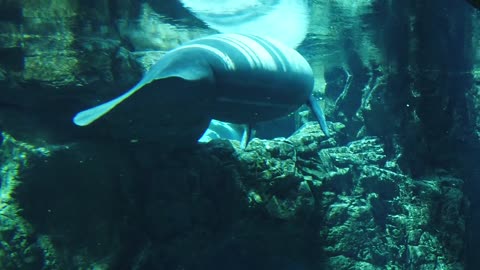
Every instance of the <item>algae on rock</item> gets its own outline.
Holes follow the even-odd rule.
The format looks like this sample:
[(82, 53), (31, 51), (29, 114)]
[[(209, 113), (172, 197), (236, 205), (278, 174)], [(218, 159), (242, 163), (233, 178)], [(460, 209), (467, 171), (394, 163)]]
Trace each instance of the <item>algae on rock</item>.
[(17, 201), (16, 194), (19, 185), (23, 184), (22, 173), (26, 168), (30, 166), (31, 159), (35, 157), (48, 157), (50, 151), (44, 147), (38, 147), (25, 143), (16, 140), (6, 133), (2, 133), (3, 140), (0, 145), (0, 178), (1, 182), (0, 187), (0, 269), (41, 269), (44, 267), (56, 267), (55, 250), (46, 244), (50, 241), (48, 239), (35, 236), (35, 232), (36, 228), (22, 215), (22, 205)]

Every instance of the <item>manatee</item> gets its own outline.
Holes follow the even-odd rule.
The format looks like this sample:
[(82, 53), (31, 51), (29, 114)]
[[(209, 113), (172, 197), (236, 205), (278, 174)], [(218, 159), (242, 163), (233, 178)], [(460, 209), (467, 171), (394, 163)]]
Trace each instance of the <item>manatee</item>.
[(246, 131), (247, 127), (246, 125), (233, 124), (212, 119), (208, 127), (208, 128), (202, 136), (198, 141), (199, 142), (206, 143), (212, 140), (221, 138), (224, 139), (242, 141)]
[(310, 65), (297, 51), (275, 40), (247, 34), (217, 34), (190, 41), (166, 53), (144, 76), (136, 85), (122, 95), (107, 102), (79, 113), (74, 117), (73, 122), (79, 126), (86, 126), (110, 112), (114, 113), (122, 102), (128, 103), (128, 110), (123, 109), (123, 113), (115, 121), (125, 121), (125, 130), (134, 129), (135, 140), (155, 140), (162, 128), (177, 125), (187, 129), (190, 125), (195, 126), (194, 132), (186, 132), (185, 139), (195, 142), (202, 136), (211, 118), (236, 124), (253, 124), (287, 115), (305, 104), (309, 106), (316, 117), (324, 133), (328, 136), (328, 130), (323, 112), (312, 96), (314, 78)]
[(473, 6), (478, 9), (480, 9), (480, 0), (467, 0), (467, 2), (468, 2)]
[(251, 0), (247, 1), (229, 0), (180, 0), (184, 7), (188, 9), (193, 15), (202, 21), (211, 28), (223, 33), (234, 33), (254, 35), (264, 37), (272, 38), (292, 48), (296, 48), (304, 39), (308, 31), (309, 19), (309, 8), (307, 0)]

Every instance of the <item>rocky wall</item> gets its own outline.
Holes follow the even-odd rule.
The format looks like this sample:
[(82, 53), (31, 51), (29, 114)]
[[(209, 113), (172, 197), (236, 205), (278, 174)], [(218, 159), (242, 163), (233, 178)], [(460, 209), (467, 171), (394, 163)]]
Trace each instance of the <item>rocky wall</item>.
[(269, 141), (256, 139), (243, 151), (236, 142), (220, 140), (203, 145), (191, 152), (159, 157), (161, 149), (107, 145), (100, 146), (84, 143), (69, 145), (40, 147), (21, 143), (5, 133), (2, 148), (2, 242), (1, 269), (63, 269), (246, 269), (432, 269), (436, 267), (461, 270), (465, 221), (462, 217), (465, 207), (462, 190), (463, 181), (448, 174), (436, 175), (415, 180), (401, 173), (395, 159), (388, 157), (379, 138), (369, 137), (346, 144), (342, 140), (343, 124), (332, 125), (334, 136), (328, 139), (320, 135), (318, 124), (309, 124), (289, 138)]

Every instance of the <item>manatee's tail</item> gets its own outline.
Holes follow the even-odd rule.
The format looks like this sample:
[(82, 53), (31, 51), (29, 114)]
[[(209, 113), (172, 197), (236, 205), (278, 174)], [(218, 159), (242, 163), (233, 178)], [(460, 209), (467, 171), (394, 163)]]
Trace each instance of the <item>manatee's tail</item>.
[(125, 93), (118, 97), (114, 99), (102, 104), (86, 110), (77, 113), (73, 119), (74, 124), (81, 126), (85, 126), (90, 124), (110, 111), (120, 103), (132, 95), (137, 91), (144, 85), (139, 83), (134, 87)]
[(191, 58), (180, 58), (170, 57), (165, 60), (165, 56), (147, 71), (144, 76), (135, 86), (125, 93), (118, 97), (112, 100), (97, 106), (78, 113), (73, 119), (74, 123), (79, 126), (86, 126), (109, 112), (119, 104), (149, 83), (163, 79), (175, 77), (188, 81), (202, 80), (206, 78), (210, 78), (213, 76), (207, 64), (198, 64), (191, 66), (187, 65), (191, 62)]
[(307, 104), (310, 108), (318, 121), (323, 132), (326, 136), (330, 136), (330, 134), (328, 130), (328, 126), (327, 125), (325, 116), (323, 111), (313, 96), (314, 95), (310, 95), (309, 100), (308, 98)]
[(222, 33), (233, 33), (250, 34), (269, 37), (282, 42), (287, 45), (293, 48), (297, 47), (304, 39), (307, 33), (309, 21), (309, 8), (307, 0), (283, 0), (273, 1), (261, 0), (247, 1), (249, 2), (234, 0), (180, 0), (186, 8), (190, 10), (196, 17), (203, 21), (210, 27)]

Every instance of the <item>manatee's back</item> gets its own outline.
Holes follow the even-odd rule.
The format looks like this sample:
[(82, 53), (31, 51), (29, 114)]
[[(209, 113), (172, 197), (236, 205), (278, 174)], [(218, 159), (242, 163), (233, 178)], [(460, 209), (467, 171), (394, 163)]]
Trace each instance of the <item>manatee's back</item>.
[(194, 42), (211, 47), (223, 52), (225, 59), (223, 65), (213, 66), (215, 76), (216, 98), (212, 112), (212, 117), (224, 121), (238, 123), (244, 123), (270, 120), (287, 114), (306, 102), (313, 89), (313, 74), (310, 65), (298, 52), (275, 41), (251, 35), (228, 34), (212, 35)]

